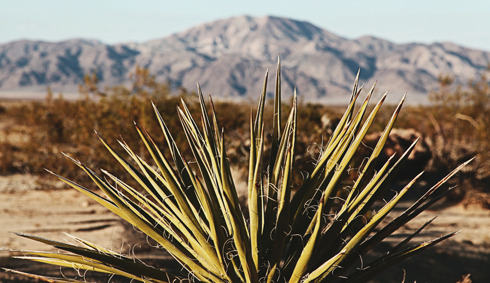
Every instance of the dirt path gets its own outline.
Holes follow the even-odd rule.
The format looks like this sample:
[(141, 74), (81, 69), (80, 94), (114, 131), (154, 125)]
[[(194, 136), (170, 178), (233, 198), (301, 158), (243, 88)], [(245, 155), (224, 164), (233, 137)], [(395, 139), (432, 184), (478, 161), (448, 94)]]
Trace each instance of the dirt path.
[[(51, 250), (45, 245), (19, 237), (9, 232), (22, 232), (52, 239), (64, 241), (63, 231), (115, 250), (124, 249), (137, 243), (131, 228), (123, 225), (116, 216), (101, 206), (74, 190), (62, 190), (46, 191), (36, 190), (35, 177), (24, 175), (0, 176), (0, 247), (14, 249)], [(411, 242), (415, 244), (432, 239), (448, 233), (461, 230), (457, 236), (394, 267), (373, 282), (402, 282), (404, 269), (406, 273), (406, 282), (455, 282), (463, 275), (471, 273), (473, 282), (490, 282), (490, 269), (488, 265), (490, 261), (490, 211), (474, 207), (453, 206), (425, 212), (402, 228), (397, 234), (389, 238), (385, 247), (400, 240), (413, 232), (434, 216), (439, 217), (422, 233)], [(13, 266), (24, 270), (40, 268), (32, 265), (22, 265), (8, 258), (17, 252), (3, 249), (0, 253), (0, 266)], [(161, 256), (160, 262), (150, 259), (147, 249), (141, 248), (147, 259), (157, 265), (167, 261)], [(5, 279), (7, 275), (0, 271), (0, 282), (14, 282)], [(407, 207), (409, 202), (399, 204), (398, 212)], [(140, 246), (148, 246), (143, 241)], [(382, 249), (375, 252), (379, 255)], [(53, 272), (60, 273), (55, 268)], [(369, 257), (364, 260), (369, 262)]]

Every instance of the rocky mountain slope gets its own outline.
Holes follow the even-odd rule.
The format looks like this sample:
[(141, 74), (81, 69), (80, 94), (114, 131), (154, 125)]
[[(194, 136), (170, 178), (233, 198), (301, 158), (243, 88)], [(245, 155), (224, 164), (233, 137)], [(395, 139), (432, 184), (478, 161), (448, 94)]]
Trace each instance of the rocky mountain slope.
[(351, 40), (338, 36), (309, 23), (276, 17), (253, 18), (246, 15), (201, 25), (161, 39), (140, 43), (108, 45), (95, 40), (77, 39), (60, 42), (48, 42), (23, 40), (0, 45), (0, 90), (44, 90), (47, 84), (56, 90), (76, 89), (77, 84), (82, 83), (84, 74), (96, 69), (102, 85), (108, 86), (126, 82), (137, 65), (148, 68), (161, 81), (170, 80), (174, 85), (194, 89), (196, 81), (200, 82), (205, 92), (224, 97), (245, 97), (259, 94), (266, 67), (273, 76), (278, 53), (283, 63), (283, 90), (285, 95), (291, 94), (295, 85), (300, 95), (307, 100), (317, 101), (348, 95), (357, 72), (360, 67), (362, 83), (369, 85), (378, 79), (378, 89), (383, 92), (389, 87), (392, 92), (418, 94), (426, 94), (437, 86), (437, 78), (442, 74), (454, 75), (456, 82), (465, 83), (468, 79), (477, 77), (490, 64), (490, 52), (474, 50), (449, 43), (419, 44), (395, 44), (385, 40), (372, 37), (363, 37)]

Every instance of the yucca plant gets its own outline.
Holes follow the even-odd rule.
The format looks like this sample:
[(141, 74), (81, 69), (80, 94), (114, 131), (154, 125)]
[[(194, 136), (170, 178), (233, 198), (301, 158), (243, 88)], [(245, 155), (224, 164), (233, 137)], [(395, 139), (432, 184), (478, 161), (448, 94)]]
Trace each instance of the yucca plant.
[[(297, 101), (295, 92), (291, 110), (284, 126), (281, 121), (281, 83), (280, 62), (278, 62), (275, 91), (272, 140), (268, 165), (264, 165), (264, 110), (267, 86), (267, 72), (255, 116), (250, 112), (250, 147), (248, 177), (248, 214), (241, 208), (225, 150), (225, 136), (220, 126), (212, 101), (206, 107), (199, 84), (198, 92), (201, 109), (201, 129), (183, 102), (177, 112), (192, 152), (192, 163), (182, 156), (158, 110), (154, 109), (166, 140), (173, 164), (167, 159), (163, 150), (155, 144), (149, 133), (135, 124), (136, 130), (153, 160), (149, 163), (141, 158), (123, 141), (118, 142), (132, 161), (127, 160), (98, 135), (99, 139), (141, 187), (133, 188), (109, 172), (102, 169), (103, 177), (76, 160), (72, 159), (93, 181), (106, 196), (101, 196), (82, 186), (52, 172), (56, 177), (107, 208), (149, 236), (170, 253), (189, 274), (183, 277), (142, 264), (130, 257), (73, 236), (78, 246), (24, 234), (18, 235), (53, 246), (68, 253), (57, 253), (25, 251), (25, 259), (61, 266), (119, 275), (143, 282), (171, 282), (184, 281), (207, 282), (346, 282), (366, 282), (391, 266), (456, 234), (454, 233), (411, 247), (405, 247), (428, 223), (394, 247), (383, 256), (359, 269), (354, 268), (360, 259), (377, 244), (447, 194), (448, 190), (442, 192), (438, 189), (467, 163), (461, 165), (430, 189), (409, 208), (384, 227), (374, 230), (418, 179), (422, 173), (409, 182), (400, 192), (375, 213), (372, 212), (375, 201), (383, 197), (388, 186), (409, 156), (416, 142), (395, 162), (395, 156), (391, 156), (383, 166), (375, 167), (378, 158), (399, 113), (405, 97), (401, 101), (394, 112), (371, 155), (364, 163), (353, 180), (347, 173), (358, 149), (385, 99), (385, 93), (366, 119), (368, 104), (374, 90), (373, 86), (359, 109), (355, 112), (355, 103), (363, 87), (358, 87), (358, 75), (355, 82), (350, 103), (327, 144), (322, 147), (313, 171), (307, 175), (299, 188), (293, 193), (292, 179), (297, 126)], [(72, 279), (50, 278), (13, 271), (51, 282), (84, 282)], [(351, 180), (348, 187), (344, 180)]]

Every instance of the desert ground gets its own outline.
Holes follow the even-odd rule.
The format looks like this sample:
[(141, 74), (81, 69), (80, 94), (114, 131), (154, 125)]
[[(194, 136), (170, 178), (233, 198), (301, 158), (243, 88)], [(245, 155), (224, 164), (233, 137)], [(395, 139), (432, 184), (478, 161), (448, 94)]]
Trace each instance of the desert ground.
[[(164, 252), (153, 249), (145, 238), (132, 227), (123, 223), (112, 213), (73, 189), (65, 189), (62, 185), (53, 183), (53, 190), (40, 190), (35, 182), (38, 177), (25, 174), (17, 174), (0, 177), (0, 248), (0, 266), (28, 272), (55, 276), (63, 275), (68, 277), (77, 275), (71, 270), (63, 269), (11, 258), (20, 254), (17, 250), (25, 249), (30, 250), (57, 251), (47, 246), (18, 236), (11, 232), (21, 232), (61, 241), (70, 241), (65, 232), (115, 250), (127, 252), (147, 263), (168, 269), (179, 270), (178, 266)], [(391, 268), (372, 282), (386, 283), (391, 282), (456, 282), (469, 273), (473, 282), (488, 282), (490, 275), (488, 264), (490, 260), (490, 211), (475, 205), (439, 205), (421, 215), (406, 225), (370, 256), (375, 256), (383, 253), (385, 249), (416, 230), (427, 221), (437, 216), (436, 220), (412, 241), (413, 244), (429, 240), (454, 231), (461, 231), (458, 235)], [(38, 282), (34, 279), (30, 279), (5, 272), (0, 272), (0, 282)], [(406, 200), (384, 221), (389, 221), (410, 205), (410, 200)], [(95, 278), (96, 282), (126, 282), (121, 279), (104, 276)], [(363, 262), (370, 262), (368, 255)]]

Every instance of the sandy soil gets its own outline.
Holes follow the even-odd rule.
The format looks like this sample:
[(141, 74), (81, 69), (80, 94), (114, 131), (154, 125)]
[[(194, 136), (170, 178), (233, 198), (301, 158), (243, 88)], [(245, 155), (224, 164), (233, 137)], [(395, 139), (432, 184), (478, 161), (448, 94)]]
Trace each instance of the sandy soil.
[[(16, 267), (25, 271), (35, 268), (34, 272), (41, 267), (12, 260), (9, 257), (18, 253), (9, 249), (52, 250), (48, 246), (19, 237), (9, 232), (22, 232), (57, 240), (64, 240), (63, 231), (116, 250), (124, 249), (137, 243), (141, 244), (141, 255), (154, 264), (168, 266), (166, 257), (160, 253), (153, 256), (149, 253), (144, 238), (135, 236), (135, 230), (121, 223), (117, 217), (99, 205), (74, 190), (56, 190), (50, 191), (36, 190), (36, 177), (27, 175), (0, 176), (0, 246), (7, 249), (0, 251), (0, 266)], [(487, 265), (490, 260), (490, 211), (474, 206), (465, 207), (458, 205), (425, 212), (402, 228), (397, 235), (390, 237), (385, 245), (374, 252), (374, 256), (383, 253), (383, 249), (412, 233), (427, 221), (435, 216), (439, 217), (420, 235), (411, 241), (415, 244), (441, 236), (448, 233), (461, 230), (457, 236), (394, 267), (372, 282), (402, 282), (406, 272), (405, 282), (454, 282), (470, 272), (473, 282), (490, 282), (490, 270)], [(10, 275), (0, 272), (0, 282), (15, 282)], [(400, 204), (393, 216), (388, 217), (387, 222), (410, 204), (410, 202)], [(52, 269), (53, 274), (59, 273), (58, 269)], [(364, 262), (370, 261), (368, 256)]]
[[(115, 243), (120, 244), (124, 228), (117, 217), (98, 204), (74, 190), (56, 190), (50, 191), (36, 190), (35, 177), (21, 174), (0, 178), (0, 247), (7, 247), (13, 249), (47, 249), (43, 245), (20, 237), (8, 232), (20, 232), (63, 241), (63, 232), (74, 234), (88, 240), (99, 242), (104, 246), (116, 248)], [(6, 250), (0, 251), (0, 256), (7, 256), (13, 252)]]

